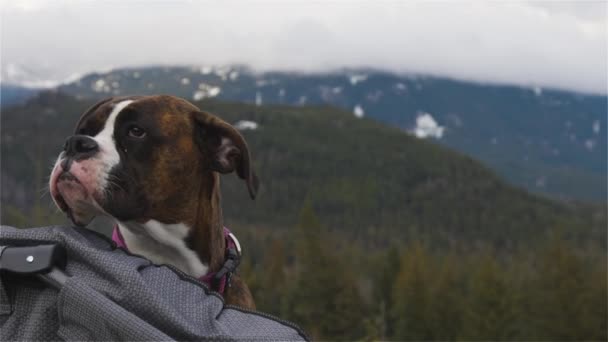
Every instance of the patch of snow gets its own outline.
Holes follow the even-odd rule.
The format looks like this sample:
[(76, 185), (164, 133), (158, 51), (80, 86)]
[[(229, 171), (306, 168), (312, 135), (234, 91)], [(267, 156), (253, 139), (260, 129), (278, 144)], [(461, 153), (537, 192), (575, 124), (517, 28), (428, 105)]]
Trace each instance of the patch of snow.
[(322, 85), (318, 87), (319, 89), (320, 97), (321, 97), (323, 101), (328, 102), (332, 98), (333, 94), (330, 87), (323, 85)]
[(214, 73), (219, 77), (220, 77), (222, 81), (226, 81), (231, 70), (229, 67), (220, 67), (216, 69)]
[(595, 120), (593, 123), (592, 130), (593, 128), (593, 133), (597, 135), (598, 133), (599, 135), (600, 131), (601, 128), (599, 120)]
[(592, 151), (595, 145), (595, 141), (591, 140), (592, 139), (587, 139), (585, 142), (585, 147), (590, 151)]
[(259, 126), (257, 122), (246, 120), (240, 120), (234, 124), (234, 127), (239, 130), (256, 130)]
[(64, 79), (63, 84), (69, 84), (73, 82), (80, 82), (78, 81), (82, 78), (82, 74), (80, 73), (72, 73), (72, 74)]
[(364, 110), (361, 105), (356, 105), (353, 110), (353, 114), (358, 118), (362, 118), (365, 114)]
[(209, 66), (204, 66), (200, 68), (200, 73), (204, 75), (206, 75), (210, 74), (213, 70), (213, 68)]
[(307, 102), (307, 96), (301, 95), (303, 96), (300, 96), (298, 101), (297, 104), (300, 105), (305, 105)]
[(135, 71), (134, 73), (133, 71), (132, 77), (135, 79), (139, 79), (141, 75), (139, 72)]
[(105, 79), (100, 78), (91, 84), (91, 87), (93, 91), (98, 92), (106, 92), (104, 93), (110, 92), (110, 86), (106, 81)]
[(416, 126), (413, 132), (417, 138), (423, 138), (431, 137), (441, 139), (444, 133), (445, 127), (438, 125), (438, 124), (430, 113), (423, 112), (419, 112), (416, 121)]
[(62, 83), (57, 81), (51, 80), (30, 80), (32, 81), (27, 81), (19, 82), (19, 85), (25, 88), (42, 88), (46, 89), (50, 88), (54, 88), (60, 85)]
[(498, 143), (498, 139), (495, 137), (494, 136), (491, 140), (491, 144), (496, 145)]
[[(336, 99), (340, 96), (341, 88), (339, 87), (334, 87), (329, 86), (325, 85), (320, 85), (319, 88), (320, 96), (324, 102), (332, 103), (336, 101)], [(337, 88), (340, 90), (336, 91)]]
[(193, 95), (193, 100), (198, 101), (199, 101), (206, 98), (210, 98), (218, 96), (221, 92), (221, 88), (217, 86), (213, 86), (208, 84), (202, 83), (200, 83), (198, 87), (199, 89), (194, 92)]
[(13, 83), (26, 88), (53, 88), (62, 84), (63, 82), (48, 78), (43, 78), (37, 73), (22, 68), (15, 64), (7, 64), (7, 67), (0, 68), (0, 82), (5, 83)]
[(189, 78), (185, 77), (181, 79), (180, 82), (183, 85), (189, 85), (190, 83), (190, 82)]
[(457, 114), (451, 113), (446, 116), (446, 119), (455, 127), (461, 127), (463, 126), (463, 122), (462, 120)]
[(113, 83), (111, 84), (112, 88), (119, 88), (119, 82), (113, 81), (115, 82), (111, 82)]
[(403, 90), (402, 91), (407, 89), (406, 85), (403, 83), (397, 83), (396, 85), (395, 83), (395, 88), (399, 90)]
[(236, 81), (238, 79), (239, 73), (236, 71), (231, 71), (229, 74), (229, 79), (232, 81)]
[(219, 87), (214, 87), (210, 89), (209, 90), (208, 92), (210, 97), (215, 97), (219, 95), (221, 91), (221, 88)]
[(32, 69), (12, 63), (8, 63), (0, 69), (0, 82), (13, 83), (26, 88), (54, 88), (64, 84), (69, 84), (81, 78), (82, 74), (73, 74), (61, 80), (62, 76), (60, 77), (49, 69)]
[(194, 101), (199, 101), (205, 98), (205, 92), (198, 90), (194, 92), (192, 97)]
[(542, 88), (538, 86), (536, 86), (532, 88), (532, 90), (536, 96), (541, 96), (542, 94)]
[(256, 106), (261, 106), (263, 103), (262, 95), (260, 91), (256, 92), (255, 103)]
[(542, 177), (537, 178), (535, 182), (535, 186), (538, 187), (544, 188), (546, 185), (546, 178), (544, 176), (540, 176)]
[(263, 87), (269, 84), (270, 82), (268, 80), (262, 79), (260, 80), (256, 80), (256, 86), (259, 87)]
[(278, 96), (282, 98), (285, 96), (286, 92), (287, 91), (283, 88), (281, 88), (278, 93)]
[(372, 93), (368, 93), (366, 96), (367, 100), (371, 102), (378, 102), (381, 97), (383, 96), (383, 92), (379, 90), (377, 90)]
[(350, 82), (352, 86), (354, 86), (367, 80), (368, 76), (364, 74), (354, 74), (349, 77), (349, 82)]

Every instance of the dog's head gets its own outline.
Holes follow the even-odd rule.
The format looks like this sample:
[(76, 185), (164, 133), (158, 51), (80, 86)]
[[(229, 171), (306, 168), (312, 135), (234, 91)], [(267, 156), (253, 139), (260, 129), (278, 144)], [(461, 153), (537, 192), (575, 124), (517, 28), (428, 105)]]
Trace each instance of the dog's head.
[(123, 221), (145, 221), (153, 219), (168, 223), (176, 222), (182, 219), (178, 214), (180, 208), (192, 206), (191, 202), (206, 194), (201, 194), (201, 180), (212, 172), (227, 173), (234, 171), (246, 182), (250, 195), (254, 199), (257, 189), (257, 178), (253, 172), (248, 147), (242, 135), (233, 127), (217, 117), (202, 111), (183, 99), (165, 95), (152, 96), (109, 98), (97, 103), (83, 114), (76, 126), (74, 134), (68, 138), (56, 162), (50, 177), (50, 191), (56, 205), (68, 215), (75, 224), (85, 225), (97, 214), (106, 214)]

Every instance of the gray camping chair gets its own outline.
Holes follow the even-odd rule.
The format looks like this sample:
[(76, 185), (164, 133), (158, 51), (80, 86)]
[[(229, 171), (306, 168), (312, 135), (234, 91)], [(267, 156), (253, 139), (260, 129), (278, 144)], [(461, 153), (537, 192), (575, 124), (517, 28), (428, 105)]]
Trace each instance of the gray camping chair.
[(225, 305), (221, 297), (196, 280), (174, 268), (154, 265), (145, 259), (115, 248), (109, 239), (84, 228), (54, 227), (23, 229), (1, 226), (0, 233), (0, 341), (27, 340), (143, 340), (149, 341), (186, 340), (237, 340), (284, 341), (307, 340), (305, 333), (296, 325), (266, 314)]

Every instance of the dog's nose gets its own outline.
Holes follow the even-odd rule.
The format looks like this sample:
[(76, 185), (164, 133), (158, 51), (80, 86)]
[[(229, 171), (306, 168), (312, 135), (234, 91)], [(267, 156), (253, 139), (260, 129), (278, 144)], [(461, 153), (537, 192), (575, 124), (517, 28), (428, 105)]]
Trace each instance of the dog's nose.
[(69, 137), (66, 141), (64, 146), (64, 150), (67, 157), (71, 157), (78, 160), (88, 158), (92, 156), (99, 151), (99, 147), (96, 141), (89, 136), (81, 135), (75, 135)]

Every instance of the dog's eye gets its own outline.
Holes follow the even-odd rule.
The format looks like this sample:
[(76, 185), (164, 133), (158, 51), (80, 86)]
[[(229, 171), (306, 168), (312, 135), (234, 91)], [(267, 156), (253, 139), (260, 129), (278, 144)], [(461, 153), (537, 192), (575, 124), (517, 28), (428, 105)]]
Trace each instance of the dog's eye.
[(128, 135), (131, 137), (140, 139), (145, 137), (146, 136), (146, 132), (141, 128), (137, 126), (131, 126), (128, 131)]

